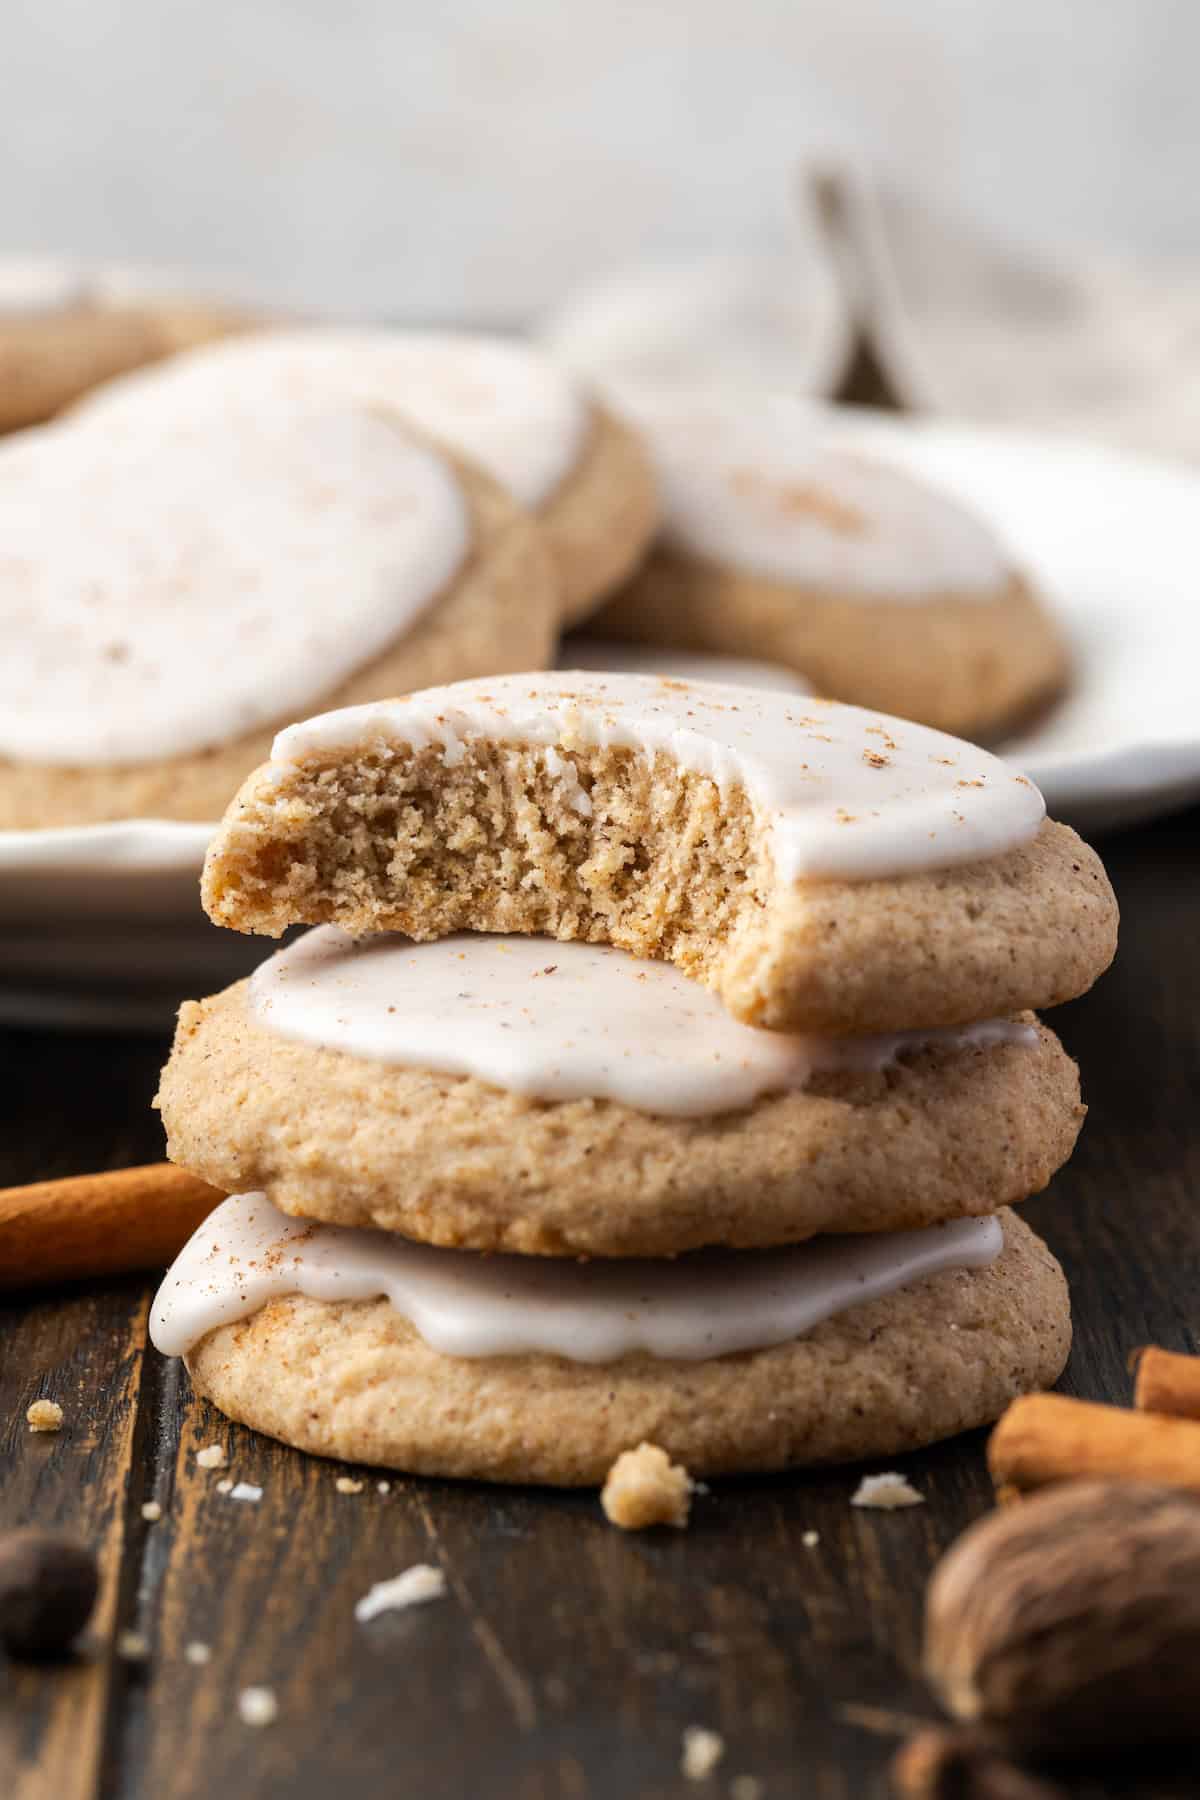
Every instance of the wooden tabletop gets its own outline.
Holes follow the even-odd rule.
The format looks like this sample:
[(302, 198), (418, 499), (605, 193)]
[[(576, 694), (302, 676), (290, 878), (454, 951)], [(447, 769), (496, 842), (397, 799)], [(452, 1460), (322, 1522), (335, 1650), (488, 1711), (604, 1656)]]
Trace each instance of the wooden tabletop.
[[(192, 1396), (181, 1366), (145, 1349), (151, 1283), (136, 1279), (11, 1302), (0, 1309), (0, 1522), (67, 1526), (101, 1547), (105, 1583), (96, 1643), (71, 1666), (0, 1670), (0, 1794), (7, 1800), (271, 1800), (404, 1795), (411, 1800), (725, 1800), (867, 1800), (886, 1794), (885, 1766), (908, 1719), (934, 1716), (918, 1673), (922, 1585), (939, 1552), (992, 1501), (977, 1433), (902, 1462), (927, 1504), (890, 1515), (849, 1508), (856, 1471), (722, 1483), (697, 1501), (688, 1531), (628, 1537), (605, 1524), (594, 1493), (554, 1493), (393, 1478), (310, 1459), (232, 1426)], [(1195, 1351), (1200, 1310), (1200, 932), (1200, 815), (1190, 815), (1102, 844), (1123, 907), (1122, 954), (1096, 992), (1052, 1020), (1081, 1064), (1091, 1114), (1072, 1164), (1027, 1212), (1068, 1268), (1077, 1320), (1067, 1391), (1116, 1401), (1128, 1398), (1127, 1352), (1145, 1341)], [(162, 1152), (151, 1096), (165, 1044), (142, 1038), (0, 1033), (0, 1184), (150, 1160)], [(441, 1567), (448, 1591), (428, 1605), (356, 1625), (353, 1604), (373, 1584), (421, 1561)], [(1066, 1782), (1070, 1795), (1194, 1796), (1195, 1764), (1148, 1770), (1136, 1765)], [(720, 1732), (726, 1749), (715, 1774), (697, 1784), (680, 1773), (682, 1733), (692, 1725)], [(229, 1475), (263, 1488), (258, 1505), (222, 1496), (194, 1453), (212, 1442), (226, 1447)], [(250, 1685), (274, 1690), (278, 1721), (258, 1729), (240, 1721), (236, 1696)], [(24, 1409), (42, 1394), (59, 1400), (67, 1416), (59, 1436), (29, 1434)], [(121, 1659), (111, 1649), (119, 1629), (144, 1636), (148, 1660)], [(362, 1476), (362, 1493), (339, 1493), (337, 1476)], [(189, 1644), (210, 1646), (207, 1664), (187, 1660)], [(145, 1502), (161, 1503), (161, 1521), (143, 1519)]]

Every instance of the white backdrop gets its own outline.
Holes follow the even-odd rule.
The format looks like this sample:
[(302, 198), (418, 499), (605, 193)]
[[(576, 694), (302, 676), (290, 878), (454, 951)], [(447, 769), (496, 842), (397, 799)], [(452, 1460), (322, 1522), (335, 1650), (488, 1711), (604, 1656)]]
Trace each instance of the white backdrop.
[(497, 0), (8, 0), (0, 30), (0, 250), (68, 250), (221, 269), (283, 297), (354, 311), (517, 318), (603, 264), (671, 246), (751, 243), (779, 237), (786, 217), (788, 161), (805, 149), (855, 148), (1018, 242), (1200, 253), (1199, 4), (1185, 0)]

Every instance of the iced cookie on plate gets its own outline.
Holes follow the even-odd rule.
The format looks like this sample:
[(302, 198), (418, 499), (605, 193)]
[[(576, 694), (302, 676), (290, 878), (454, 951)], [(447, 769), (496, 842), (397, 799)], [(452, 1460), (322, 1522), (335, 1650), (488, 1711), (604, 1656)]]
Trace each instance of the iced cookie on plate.
[(253, 309), (178, 289), (179, 278), (145, 271), (99, 268), (49, 257), (0, 257), (0, 433), (40, 423), (67, 407), (101, 382), (210, 340), (253, 328), (258, 319)]
[(234, 799), (209, 850), (201, 893), (215, 923), (278, 935), (295, 922), (338, 924), (353, 933), (394, 929), (422, 941), (464, 930), (528, 933), (617, 945), (638, 955), (671, 961), (712, 988), (737, 1018), (777, 1029), (842, 1034), (960, 1024), (1054, 1004), (1086, 990), (1113, 957), (1117, 907), (1099, 859), (1070, 828), (1048, 821), (1038, 789), (999, 759), (954, 737), (877, 713), (804, 696), (651, 677), (562, 672), (478, 680), (325, 715), (287, 729)]
[(544, 354), (516, 341), (464, 333), (310, 327), (264, 334), (175, 359), (170, 367), (114, 383), (88, 400), (88, 416), (119, 421), (127, 407), (157, 403), (181, 415), (235, 396), (239, 405), (267, 405), (336, 396), (396, 412), (441, 443), (461, 453), (534, 513), (551, 550), (562, 587), (562, 613), (567, 622), (579, 619), (632, 573), (647, 549), (659, 517), (653, 469), (638, 437)]
[(241, 778), (268, 754), (275, 727), (320, 705), (358, 703), (428, 682), (546, 661), (558, 626), (558, 584), (539, 528), (491, 479), (415, 434), (390, 415), (346, 397), (285, 405), (207, 410), (187, 418), (154, 408), (91, 421), (83, 417), (13, 436), (0, 453), (0, 830), (133, 819), (215, 820)]
[(613, 398), (641, 430), (657, 464), (665, 518), (659, 544), (636, 576), (605, 608), (596, 624), (599, 632), (675, 648), (752, 657), (797, 668), (819, 692), (972, 736), (992, 737), (1052, 697), (1067, 681), (1065, 641), (1034, 591), (985, 522), (954, 499), (886, 462), (854, 451), (845, 427), (820, 408), (766, 394), (640, 388), (622, 382)]

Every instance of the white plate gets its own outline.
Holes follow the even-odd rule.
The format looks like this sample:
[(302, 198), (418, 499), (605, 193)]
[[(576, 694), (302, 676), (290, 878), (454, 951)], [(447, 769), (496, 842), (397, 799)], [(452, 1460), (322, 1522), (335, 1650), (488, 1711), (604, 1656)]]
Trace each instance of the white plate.
[(878, 449), (966, 500), (992, 521), (1046, 596), (1067, 630), (1075, 662), (1069, 693), (1035, 728), (1001, 748), (1041, 786), (1052, 814), (1092, 833), (1142, 821), (1200, 799), (1200, 474), (1188, 468), (1069, 439), (866, 414), (844, 428), (853, 441)]
[(133, 820), (89, 826), (0, 833), (0, 928), (13, 922), (72, 927), (101, 920), (202, 920), (197, 887), (206, 847), (216, 825), (157, 820)]

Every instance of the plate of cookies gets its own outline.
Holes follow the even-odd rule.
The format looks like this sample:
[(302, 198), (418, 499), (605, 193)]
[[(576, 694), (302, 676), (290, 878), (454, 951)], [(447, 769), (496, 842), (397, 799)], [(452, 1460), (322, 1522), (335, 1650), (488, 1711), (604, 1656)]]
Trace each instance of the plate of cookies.
[[(1193, 613), (1188, 552), (1197, 478), (1085, 447), (832, 409), (745, 389), (581, 380), (535, 346), (481, 334), (308, 326), (236, 333), (101, 383), (53, 420), (8, 435), (0, 446), (0, 604), (9, 650), (0, 669), (0, 1011), (36, 1017), (42, 992), (53, 1016), (168, 1017), (180, 992), (171, 970), (248, 966), (255, 953), (211, 932), (196, 905), (196, 879), (217, 818), (289, 720), (467, 679), (559, 665), (824, 695), (1005, 749), (1065, 819), (1096, 830), (1181, 804), (1200, 790), (1200, 749), (1188, 676)], [(368, 828), (347, 811), (347, 834)]]

